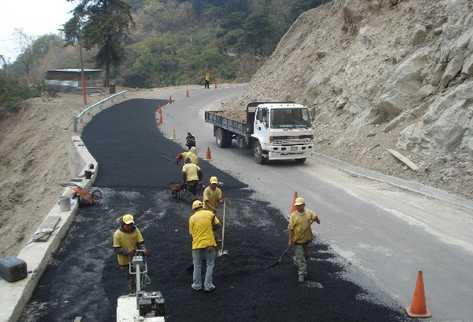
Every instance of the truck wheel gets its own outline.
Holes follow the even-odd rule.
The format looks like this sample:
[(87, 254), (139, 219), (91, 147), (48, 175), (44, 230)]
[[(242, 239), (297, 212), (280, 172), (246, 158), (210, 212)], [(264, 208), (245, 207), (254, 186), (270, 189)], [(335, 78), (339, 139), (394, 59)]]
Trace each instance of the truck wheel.
[(254, 145), (254, 156), (255, 162), (259, 164), (263, 164), (266, 162), (266, 158), (264, 158), (262, 148), (259, 142), (257, 140)]
[(226, 147), (226, 141), (224, 137), (225, 136), (224, 132), (225, 130), (221, 128), (217, 128), (216, 131), (215, 135), (216, 139), (216, 142), (219, 147), (224, 148)]
[(216, 137), (216, 142), (218, 146), (222, 148), (226, 148), (231, 147), (232, 143), (232, 133), (226, 130), (221, 128), (217, 128), (216, 131), (215, 135)]
[(306, 160), (306, 158), (301, 158), (299, 159), (295, 159), (296, 162), (300, 164), (304, 164)]

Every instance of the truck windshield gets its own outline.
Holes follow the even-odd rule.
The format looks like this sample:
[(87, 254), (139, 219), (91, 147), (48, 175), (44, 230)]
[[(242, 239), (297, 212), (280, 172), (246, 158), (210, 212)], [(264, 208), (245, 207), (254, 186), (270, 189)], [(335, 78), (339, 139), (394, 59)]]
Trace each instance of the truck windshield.
[(271, 128), (304, 128), (311, 127), (311, 123), (309, 113), (306, 108), (286, 108), (282, 109), (275, 109), (271, 110), (271, 119), (270, 117), (271, 124)]

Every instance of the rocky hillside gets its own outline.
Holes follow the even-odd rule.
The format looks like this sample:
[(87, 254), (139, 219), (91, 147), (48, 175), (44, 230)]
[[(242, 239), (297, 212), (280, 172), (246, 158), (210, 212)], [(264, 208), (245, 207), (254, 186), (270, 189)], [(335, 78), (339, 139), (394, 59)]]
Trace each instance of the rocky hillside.
[[(244, 99), (289, 99), (304, 103), (314, 109), (314, 129), (319, 151), (353, 163), (389, 174), (411, 178), (469, 196), (473, 195), (473, 0), (335, 0), (320, 7), (303, 13), (282, 39), (272, 56), (252, 79), (250, 94)], [(419, 171), (412, 171), (392, 157), (387, 148), (398, 150), (419, 166)]]

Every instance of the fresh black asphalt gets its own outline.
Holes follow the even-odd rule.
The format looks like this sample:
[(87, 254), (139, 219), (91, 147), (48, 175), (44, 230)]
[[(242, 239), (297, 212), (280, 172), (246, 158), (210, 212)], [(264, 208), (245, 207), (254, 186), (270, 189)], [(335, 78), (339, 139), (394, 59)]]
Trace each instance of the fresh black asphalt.
[[(166, 300), (167, 321), (401, 321), (406, 319), (400, 308), (380, 304), (369, 300), (371, 294), (343, 278), (344, 268), (327, 245), (318, 242), (313, 246), (309, 263), (310, 278), (306, 284), (297, 284), (296, 271), (290, 256), (286, 256), (280, 264), (270, 269), (263, 269), (275, 261), (287, 245), (287, 223), (284, 215), (264, 201), (254, 199), (245, 184), (230, 176), (205, 161), (201, 161), (205, 180), (216, 174), (223, 183), (227, 202), (227, 221), (225, 245), (230, 254), (217, 259), (215, 274), (216, 291), (210, 294), (191, 291), (191, 276), (186, 270), (191, 262), (190, 240), (187, 228), (187, 220), (191, 211), (189, 202), (173, 200), (167, 190), (170, 184), (180, 180), (180, 172), (173, 159), (183, 148), (163, 137), (157, 129), (154, 115), (156, 107), (166, 102), (158, 100), (135, 99), (124, 102), (100, 113), (86, 126), (81, 137), (100, 165), (96, 186), (103, 188), (104, 198), (100, 205), (80, 210), (59, 250), (55, 253), (23, 314), (21, 321), (71, 321), (79, 315), (86, 321), (115, 321), (116, 299), (126, 293), (126, 278), (117, 268), (111, 244), (112, 233), (117, 227), (117, 218), (128, 212), (135, 214), (137, 224), (142, 229), (146, 245), (153, 252), (148, 261), (152, 283), (148, 290), (161, 290)], [(320, 289), (315, 282), (323, 284)]]

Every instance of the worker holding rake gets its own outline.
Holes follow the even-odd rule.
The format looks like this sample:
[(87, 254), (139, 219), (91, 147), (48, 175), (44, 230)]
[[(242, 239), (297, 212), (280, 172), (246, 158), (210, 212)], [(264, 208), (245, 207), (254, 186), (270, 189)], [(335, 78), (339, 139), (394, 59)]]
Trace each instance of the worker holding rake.
[(289, 246), (294, 246), (295, 260), (298, 270), (298, 282), (304, 282), (308, 275), (307, 264), (309, 245), (314, 238), (311, 227), (313, 222), (320, 224), (320, 219), (314, 212), (305, 208), (305, 200), (301, 197), (297, 197), (294, 204), (296, 210), (291, 213), (289, 220), (288, 233), (289, 231), (289, 238), (288, 242)]

